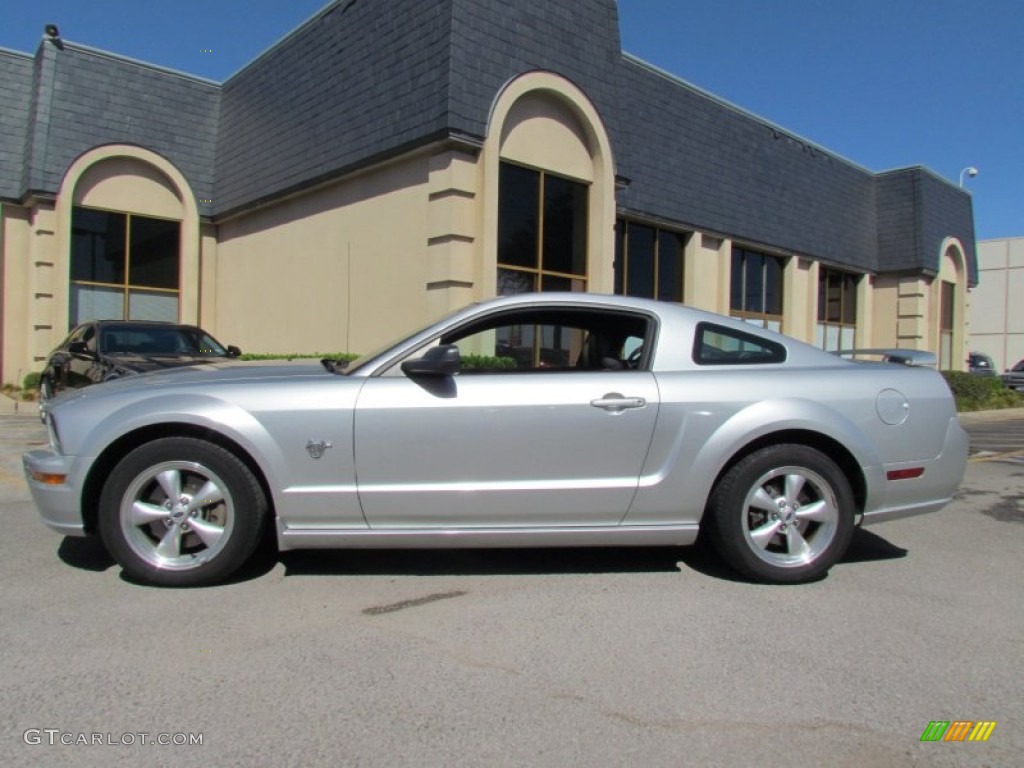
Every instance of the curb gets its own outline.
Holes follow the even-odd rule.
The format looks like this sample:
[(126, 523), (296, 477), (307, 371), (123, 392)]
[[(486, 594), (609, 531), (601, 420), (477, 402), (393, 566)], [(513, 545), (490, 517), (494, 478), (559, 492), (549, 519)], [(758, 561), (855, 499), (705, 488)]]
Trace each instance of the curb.
[(959, 419), (962, 424), (967, 424), (1024, 419), (1024, 408), (1009, 408), (1003, 409), (967, 412), (959, 413)]

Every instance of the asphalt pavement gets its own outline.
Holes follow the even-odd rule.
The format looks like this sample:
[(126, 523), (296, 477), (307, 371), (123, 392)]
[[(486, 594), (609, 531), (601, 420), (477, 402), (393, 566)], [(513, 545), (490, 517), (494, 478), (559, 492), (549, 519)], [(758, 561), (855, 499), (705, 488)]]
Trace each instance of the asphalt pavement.
[[(1019, 766), (1024, 752), (1024, 593), (1020, 559), (1024, 548), (1024, 438), (1007, 437), (1024, 415), (967, 416), (963, 422), (979, 444), (954, 503), (941, 512), (858, 530), (847, 556), (820, 582), (791, 588), (741, 582), (701, 548), (428, 552), (296, 552), (265, 558), (230, 584), (197, 590), (152, 589), (129, 583), (95, 541), (63, 538), (41, 526), (20, 476), (20, 452), (46, 440), (35, 413), (0, 416), (0, 700), (4, 704), (0, 765), (138, 766), (554, 766)], [(986, 742), (921, 742), (930, 722), (995, 721)]]

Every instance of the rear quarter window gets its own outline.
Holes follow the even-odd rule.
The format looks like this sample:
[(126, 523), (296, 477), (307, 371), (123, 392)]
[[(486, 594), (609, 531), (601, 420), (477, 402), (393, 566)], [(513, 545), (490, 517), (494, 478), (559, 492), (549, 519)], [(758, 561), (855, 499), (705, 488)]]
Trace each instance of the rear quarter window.
[(711, 323), (699, 323), (696, 330), (693, 353), (693, 361), (699, 365), (753, 365), (781, 363), (786, 361), (786, 348), (777, 342), (740, 330)]

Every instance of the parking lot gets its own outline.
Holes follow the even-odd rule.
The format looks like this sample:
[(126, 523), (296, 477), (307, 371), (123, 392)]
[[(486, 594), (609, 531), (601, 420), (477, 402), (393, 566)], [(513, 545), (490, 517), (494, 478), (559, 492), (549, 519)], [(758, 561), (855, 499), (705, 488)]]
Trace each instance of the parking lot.
[[(956, 501), (942, 512), (860, 530), (847, 557), (821, 582), (792, 588), (740, 582), (700, 548), (435, 552), (311, 552), (269, 556), (229, 585), (197, 590), (161, 590), (129, 584), (96, 542), (61, 538), (40, 524), (20, 475), (19, 454), (45, 437), (33, 414), (0, 416), (0, 644), (0, 695), (6, 714), (0, 738), (0, 765), (111, 765), (618, 766), (1017, 766), (1024, 751), (1023, 558), (1024, 534), (1024, 418), (965, 417), (975, 453)], [(996, 721), (988, 742), (921, 743), (922, 732), (934, 720)]]

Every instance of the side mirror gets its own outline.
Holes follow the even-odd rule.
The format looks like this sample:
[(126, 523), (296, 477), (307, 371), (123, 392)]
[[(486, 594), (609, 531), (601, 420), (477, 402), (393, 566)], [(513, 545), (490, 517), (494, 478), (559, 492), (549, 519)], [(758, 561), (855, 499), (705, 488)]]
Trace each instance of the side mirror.
[(91, 359), (95, 359), (95, 355), (90, 350), (86, 342), (82, 341), (74, 341), (67, 347), (70, 354)]
[(454, 345), (442, 345), (427, 350), (421, 358), (406, 361), (401, 364), (401, 369), (407, 376), (414, 377), (419, 376), (440, 377), (453, 375), (461, 370), (461, 357), (458, 347)]
[(227, 356), (231, 358), (239, 357), (242, 353), (239, 347), (230, 344), (227, 348)]

